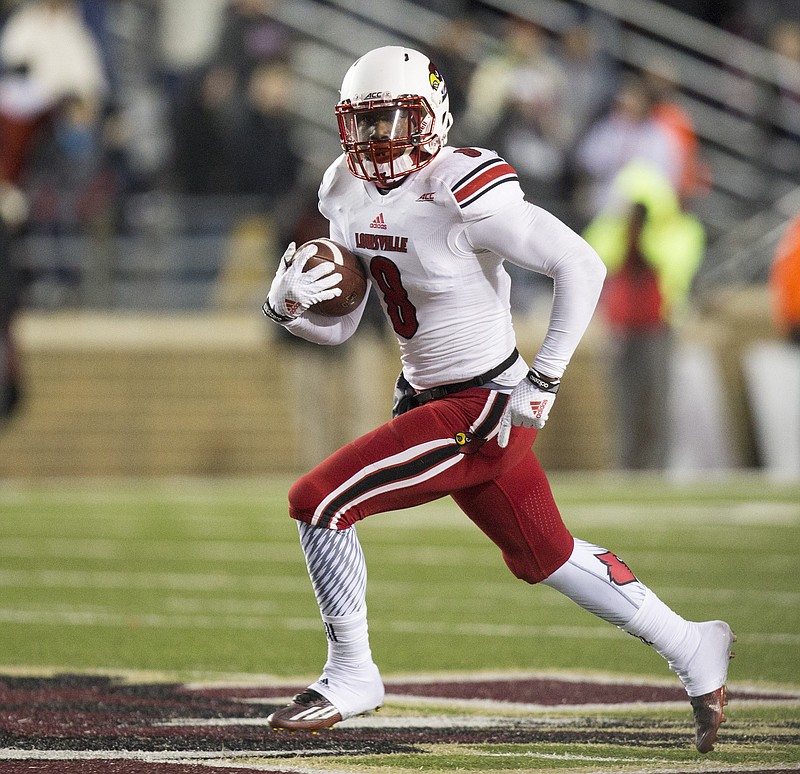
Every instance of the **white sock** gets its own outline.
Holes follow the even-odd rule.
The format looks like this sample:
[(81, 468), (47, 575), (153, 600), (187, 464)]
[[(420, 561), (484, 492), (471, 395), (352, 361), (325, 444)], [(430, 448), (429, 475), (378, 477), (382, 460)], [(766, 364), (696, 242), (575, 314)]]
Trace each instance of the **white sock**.
[(701, 695), (716, 689), (726, 681), (728, 654), (733, 636), (727, 624), (717, 621), (699, 623), (688, 621), (672, 610), (650, 589), (639, 581), (625, 563), (609, 551), (593, 544), (577, 539), (569, 560), (543, 582), (564, 594), (588, 611), (642, 640), (667, 660), (670, 669), (678, 675), (690, 696)]
[(622, 629), (640, 638), (652, 647), (667, 660), (670, 669), (677, 674), (690, 697), (699, 696), (717, 689), (726, 683), (730, 649), (734, 638), (727, 623), (720, 621), (692, 622), (683, 618), (672, 610), (649, 589), (645, 599), (637, 614)]
[(647, 589), (647, 593), (643, 602), (638, 611), (622, 629), (639, 638), (652, 647), (669, 662), (670, 666), (674, 670), (673, 664), (684, 660), (695, 652), (700, 641), (700, 637), (693, 623), (686, 620), (672, 610), (651, 590)]
[(345, 718), (376, 708), (383, 703), (384, 687), (377, 667), (373, 661), (369, 644), (366, 608), (361, 611), (347, 616), (322, 616), (328, 640), (328, 656), (322, 675), (311, 687), (330, 701)]
[(372, 663), (372, 658), (368, 634), (367, 612), (365, 608), (360, 611), (346, 616), (322, 616), (328, 641), (328, 657), (326, 666), (333, 665), (344, 671), (357, 671), (365, 664)]

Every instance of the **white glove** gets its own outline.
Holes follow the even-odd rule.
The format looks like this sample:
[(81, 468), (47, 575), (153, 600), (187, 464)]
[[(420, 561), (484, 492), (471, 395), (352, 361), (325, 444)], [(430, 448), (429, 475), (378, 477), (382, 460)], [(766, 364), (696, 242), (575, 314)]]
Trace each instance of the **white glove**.
[(514, 387), (500, 421), (497, 443), (502, 449), (507, 446), (512, 425), (542, 429), (546, 422), (551, 408), (555, 400), (560, 383), (559, 379), (551, 380), (541, 376), (538, 372), (531, 369), (526, 377)]
[(334, 298), (341, 294), (341, 289), (335, 286), (341, 281), (342, 275), (336, 271), (333, 263), (324, 260), (305, 273), (303, 270), (307, 261), (314, 253), (313, 246), (296, 251), (296, 246), (293, 241), (287, 248), (280, 261), (269, 291), (267, 300), (263, 306), (264, 313), (273, 320), (282, 323), (288, 322), (299, 316), (314, 304)]

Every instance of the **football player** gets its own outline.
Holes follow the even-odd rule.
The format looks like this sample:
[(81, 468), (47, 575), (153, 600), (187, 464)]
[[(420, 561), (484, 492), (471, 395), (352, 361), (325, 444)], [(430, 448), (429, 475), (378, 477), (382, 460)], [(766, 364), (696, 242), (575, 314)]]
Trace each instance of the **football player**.
[[(316, 730), (382, 705), (384, 683), (371, 655), (367, 625), (365, 560), (353, 525), (371, 514), (411, 507), (448, 495), (499, 548), (515, 577), (555, 588), (592, 613), (649, 644), (665, 658), (686, 689), (694, 711), (697, 750), (711, 751), (722, 719), (728, 663), (734, 635), (725, 621), (689, 622), (670, 609), (612, 551), (573, 537), (563, 522), (532, 446), (556, 399), (561, 378), (593, 314), (606, 272), (600, 259), (584, 240), (551, 214), (525, 200), (514, 169), (492, 150), (447, 146), (452, 120), (443, 76), (426, 56), (409, 48), (388, 45), (365, 54), (346, 72), (335, 111), (344, 153), (327, 169), (319, 190), (319, 208), (330, 222), (330, 238), (359, 256), (399, 343), (403, 370), (397, 382), (394, 418), (339, 450), (299, 480), (289, 490), (289, 513), (295, 520), (327, 637), (328, 655), (320, 678), (269, 718), (273, 728)], [(283, 255), (264, 306), (265, 314), (299, 337), (327, 346), (344, 342), (358, 326), (367, 299), (345, 317), (326, 317), (312, 311), (313, 304), (336, 296), (339, 276), (330, 264), (303, 273), (305, 258), (291, 244)], [(516, 349), (505, 261), (552, 278), (554, 289), (549, 327), (530, 364)]]

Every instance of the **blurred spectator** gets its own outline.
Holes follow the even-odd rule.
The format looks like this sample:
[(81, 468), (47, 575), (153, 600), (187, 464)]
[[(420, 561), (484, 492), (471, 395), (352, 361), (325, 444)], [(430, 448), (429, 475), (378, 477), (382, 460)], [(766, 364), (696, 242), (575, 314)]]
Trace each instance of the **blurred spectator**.
[(732, 33), (762, 45), (768, 45), (771, 32), (778, 23), (789, 20), (800, 21), (800, 4), (795, 0), (728, 0), (723, 4), (722, 21), (723, 28)]
[(549, 41), (544, 31), (532, 22), (509, 16), (504, 25), (501, 52), (488, 57), (478, 64), (469, 87), (465, 131), (469, 132), (473, 143), (496, 148), (518, 172), (523, 188), (535, 202), (547, 207), (564, 194), (562, 188), (566, 147), (570, 132), (565, 94), (568, 84), (564, 69), (549, 51)]
[(769, 131), (766, 139), (773, 162), (780, 168), (800, 178), (800, 21), (790, 20), (782, 20), (772, 28), (769, 41), (770, 48), (776, 55), (774, 59), (774, 85), (768, 94), (766, 102), (762, 109)]
[(196, 79), (211, 61), (220, 44), (225, 10), (229, 0), (159, 0), (158, 7), (160, 66), (167, 97), (171, 103), (182, 100), (187, 86)]
[[(470, 85), (475, 69), (475, 63), (480, 57), (480, 44), (478, 40), (478, 28), (470, 15), (455, 16), (448, 20), (442, 33), (436, 40), (431, 52), (431, 58), (442, 74), (447, 85), (451, 112), (454, 117), (454, 128), (456, 133), (460, 133), (461, 118), (466, 110)], [(467, 145), (475, 143), (475, 139), (466, 136), (463, 143), (451, 132), (452, 145)]]
[(131, 162), (131, 129), (124, 111), (120, 108), (111, 106), (104, 117), (101, 130), (102, 148), (104, 156), (104, 165), (108, 172), (113, 178), (118, 194), (119, 200), (114, 203), (116, 208), (121, 211), (124, 207), (124, 198), (141, 184)]
[(770, 274), (770, 287), (772, 294), (776, 325), (783, 336), (791, 343), (800, 346), (800, 215), (796, 215), (789, 223), (776, 251)]
[(29, 0), (18, 7), (10, 16), (0, 34), (0, 57), (4, 74), (0, 87), (0, 128), (2, 135), (0, 146), (0, 174), (6, 180), (17, 183), (22, 173), (31, 143), (42, 123), (63, 99), (76, 96), (99, 103), (107, 93), (107, 82), (99, 47), (82, 18), (78, 5), (70, 0)]
[(678, 160), (679, 172), (676, 189), (683, 203), (709, 192), (711, 181), (711, 170), (702, 160), (699, 142), (692, 118), (687, 110), (681, 105), (675, 69), (671, 63), (661, 61), (651, 65), (644, 74), (645, 85), (650, 91), (653, 102), (652, 116), (663, 129), (673, 144)]
[(27, 0), (9, 17), (0, 37), (0, 56), (5, 67), (9, 69), (22, 68), (49, 105), (55, 105), (63, 98), (75, 94), (90, 99), (99, 100), (106, 94), (107, 82), (99, 47), (82, 17), (79, 6), (71, 0)]
[(0, 78), (0, 179), (15, 184), (19, 184), (31, 154), (31, 150), (45, 123), (52, 105), (38, 86), (28, 76), (23, 67), (19, 69), (7, 71)]
[(603, 116), (610, 108), (618, 88), (618, 76), (617, 69), (607, 54), (601, 51), (597, 45), (592, 27), (589, 23), (577, 23), (568, 27), (561, 36), (561, 61), (564, 68), (568, 84), (565, 94), (565, 107), (568, 117), (570, 136), (570, 144), (577, 142), (599, 118)]
[(282, 0), (229, 0), (226, 11), (220, 43), (215, 60), (234, 69), (241, 82), (245, 82), (253, 68), (264, 61), (288, 60), (293, 41), (289, 30), (271, 15)]
[(285, 111), (292, 86), (291, 74), (285, 64), (277, 62), (265, 62), (254, 68), (248, 79), (243, 110), (232, 137), (233, 146), (231, 150), (233, 192), (239, 195), (236, 206), (237, 215), (231, 226), (229, 244), (217, 282), (216, 296), (218, 305), (224, 307), (252, 308), (267, 278), (265, 255), (280, 254), (291, 239), (293, 226), (298, 216), (298, 207), (301, 196), (298, 186), (302, 169), (302, 161), (294, 148), (293, 137), (295, 123)]
[(575, 225), (581, 220), (572, 198), (577, 182), (573, 177), (576, 171), (574, 160), (577, 148), (591, 127), (609, 111), (618, 88), (619, 79), (616, 65), (597, 45), (594, 27), (588, 20), (570, 24), (563, 32), (560, 39), (560, 55), (569, 85), (564, 94), (568, 133), (565, 137), (566, 157), (564, 173), (564, 191), (565, 205), (562, 214), (568, 224)]
[(113, 40), (111, 32), (111, 22), (109, 16), (109, 5), (108, 0), (77, 0), (83, 21), (98, 49), (107, 82), (108, 93), (114, 93), (117, 85), (117, 74), (114, 70), (113, 51)]
[(261, 197), (265, 208), (270, 209), (278, 199), (288, 197), (298, 181), (302, 163), (294, 147), (293, 136), (295, 123), (286, 110), (292, 87), (292, 75), (284, 64), (266, 62), (259, 65), (252, 72), (247, 83), (246, 102), (241, 123), (238, 129), (237, 160), (238, 192)]
[[(118, 136), (124, 137), (127, 172), (131, 191), (142, 193), (163, 185), (163, 176), (171, 160), (169, 96), (164, 87), (162, 51), (159, 47), (162, 2), (150, 0), (105, 0), (105, 15), (108, 28), (105, 36), (109, 39), (109, 58), (113, 91), (109, 106)], [(198, 8), (197, 14), (203, 18), (202, 9)]]
[(653, 98), (641, 78), (630, 77), (619, 89), (610, 113), (596, 122), (576, 149), (575, 160), (579, 206), (584, 216), (590, 218), (607, 208), (613, 184), (620, 171), (632, 161), (644, 162), (659, 171), (676, 188), (681, 174), (680, 158), (670, 137), (653, 116)]
[(100, 253), (97, 242), (85, 243), (82, 249), (76, 251), (74, 237), (90, 236), (96, 239), (108, 239), (117, 222), (121, 205), (120, 192), (124, 183), (113, 157), (115, 152), (108, 146), (110, 134), (100, 116), (101, 108), (92, 100), (76, 95), (63, 99), (57, 110), (52, 110), (47, 129), (32, 158), (24, 189), (30, 201), (31, 216), (28, 231), (41, 239), (48, 238), (47, 262), (38, 265), (31, 275), (30, 297), (41, 305), (52, 308), (110, 298), (110, 252)]
[(179, 192), (196, 195), (233, 193), (236, 188), (235, 138), (240, 124), (242, 107), (235, 72), (231, 67), (217, 64), (209, 67), (202, 75), (195, 86), (188, 90), (184, 103), (177, 107), (173, 126), (174, 146), (175, 184)]
[(19, 273), (13, 261), (11, 246), (11, 235), (15, 227), (21, 223), (25, 216), (25, 202), (20, 200), (18, 191), (4, 185), (0, 193), (0, 428), (9, 420), (19, 406), (22, 392), (22, 382), (19, 355), (15, 340), (13, 326), (21, 301), (21, 281)]
[[(95, 140), (99, 127), (101, 109), (109, 93), (107, 76), (100, 46), (85, 21), (80, 3), (70, 0), (27, 0), (18, 5), (9, 16), (0, 34), (0, 57), (3, 75), (0, 79), (0, 174), (4, 187), (17, 186), (30, 200), (31, 223), (40, 216), (46, 229), (59, 232), (74, 225), (98, 200), (87, 193), (96, 168), (98, 146)], [(62, 264), (61, 256), (53, 254), (50, 266), (41, 273), (54, 276), (59, 284), (69, 274), (69, 285), (76, 282), (76, 267)], [(11, 244), (17, 232), (8, 230), (9, 222), (5, 221), (4, 243)]]
[(609, 379), (616, 402), (618, 464), (625, 469), (663, 469), (667, 463), (669, 418), (668, 414), (669, 378), (671, 367), (673, 328), (687, 302), (691, 284), (702, 260), (705, 246), (705, 233), (699, 221), (683, 211), (672, 185), (659, 170), (638, 161), (624, 167), (613, 181), (615, 205), (595, 216), (583, 235), (597, 251), (609, 270), (601, 301), (601, 308), (608, 324), (612, 351)]
[(59, 107), (52, 115), (52, 126), (47, 141), (41, 147), (32, 169), (28, 186), (32, 202), (32, 213), (38, 227), (56, 234), (89, 227), (97, 215), (97, 208), (104, 207), (103, 196), (98, 200), (95, 196), (98, 177), (102, 169), (103, 156), (100, 108), (93, 100), (76, 95), (63, 99)]

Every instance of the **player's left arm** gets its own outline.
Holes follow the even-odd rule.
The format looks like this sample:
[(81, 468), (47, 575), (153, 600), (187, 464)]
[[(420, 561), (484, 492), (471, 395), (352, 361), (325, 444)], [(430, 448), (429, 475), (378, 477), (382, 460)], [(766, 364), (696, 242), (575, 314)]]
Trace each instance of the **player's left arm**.
[[(303, 273), (303, 263), (295, 260), (295, 256), (302, 260), (301, 250), (296, 252), (292, 243), (281, 258), (264, 309), (265, 314), (294, 335), (316, 344), (335, 345), (342, 343), (351, 337), (357, 328), (365, 308), (370, 289), (368, 284), (366, 296), (359, 305), (348, 314), (340, 317), (329, 317), (318, 314), (309, 308), (313, 303), (333, 297), (331, 278), (335, 277), (337, 282), (342, 277), (337, 274), (331, 274), (332, 268), (321, 264), (307, 273)], [(344, 238), (331, 225), (330, 238), (343, 245)], [(291, 311), (287, 308), (287, 297), (292, 304)]]
[(516, 265), (545, 275), (553, 279), (553, 302), (547, 331), (541, 346), (532, 363), (528, 376), (512, 392), (499, 438), (500, 446), (507, 444), (511, 424), (540, 428), (544, 426), (558, 390), (560, 380), (592, 317), (598, 301), (606, 272), (605, 266), (597, 254), (579, 235), (550, 213), (523, 200), (516, 200), (501, 210), (468, 225), (463, 235), (473, 250), (488, 250)]
[(307, 310), (299, 316), (289, 321), (281, 323), (285, 329), (294, 335), (316, 344), (325, 345), (337, 345), (345, 342), (354, 334), (363, 315), (370, 289), (369, 284), (365, 297), (359, 305), (346, 315), (338, 317), (330, 317), (317, 314), (311, 310)]
[[(345, 342), (354, 334), (364, 313), (371, 287), (368, 282), (365, 297), (359, 305), (346, 315), (338, 317), (330, 317), (317, 314), (307, 306), (301, 313), (285, 319), (288, 315), (280, 315), (281, 309), (276, 310), (279, 314), (275, 316), (267, 315), (284, 326), (290, 333), (313, 343), (325, 345), (335, 345)], [(348, 244), (342, 226), (337, 225), (336, 210), (330, 204), (337, 198), (337, 180), (347, 179), (349, 175), (343, 167), (345, 157), (341, 156), (327, 169), (320, 184), (318, 205), (321, 213), (329, 222), (329, 239), (343, 245)], [(314, 300), (323, 300), (318, 294)], [(323, 291), (326, 277), (323, 276)]]

